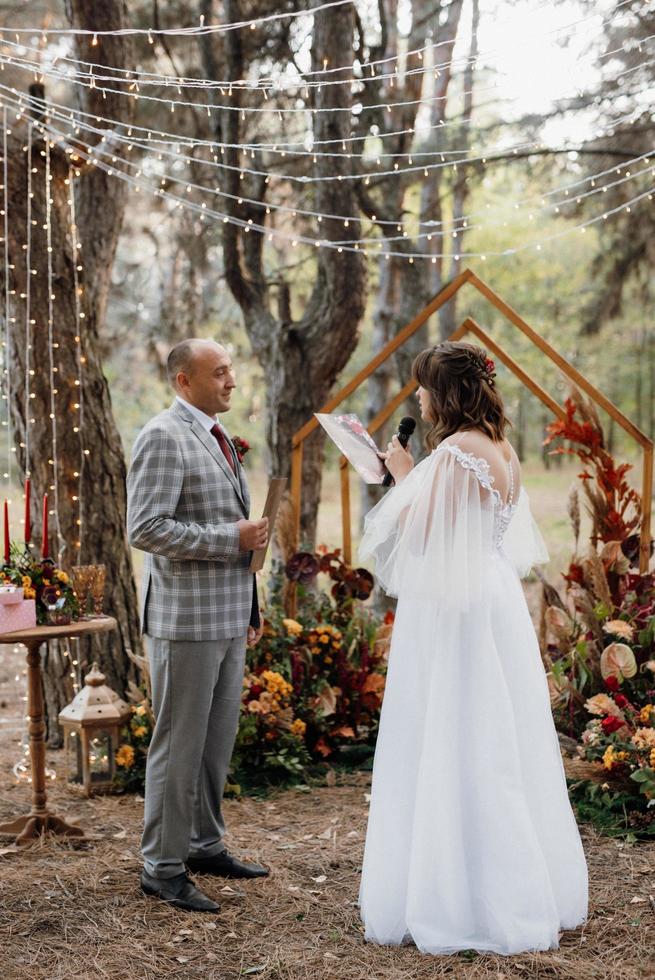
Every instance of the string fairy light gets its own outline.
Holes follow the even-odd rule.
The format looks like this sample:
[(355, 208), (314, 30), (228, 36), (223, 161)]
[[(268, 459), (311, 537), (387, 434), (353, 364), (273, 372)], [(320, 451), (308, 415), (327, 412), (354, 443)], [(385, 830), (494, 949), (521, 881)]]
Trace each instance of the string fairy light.
[(80, 460), (78, 473), (77, 504), (77, 523), (78, 532), (76, 544), (78, 564), (82, 561), (83, 536), (84, 530), (83, 494), (83, 481), (85, 462), (83, 429), (84, 425), (84, 389), (83, 366), (85, 362), (82, 345), (82, 322), (84, 315), (81, 309), (81, 301), (82, 289), (80, 285), (80, 274), (83, 270), (80, 254), (81, 244), (78, 239), (78, 233), (75, 204), (74, 181), (74, 167), (69, 166), (68, 184), (69, 189), (70, 226), (73, 260), (73, 273), (75, 300), (75, 329), (76, 359), (78, 374), (74, 384), (77, 390), (74, 406), (77, 416), (74, 432), (79, 436)]
[(49, 462), (53, 469), (51, 489), (54, 494), (54, 508), (49, 513), (54, 516), (57, 536), (57, 560), (60, 564), (65, 545), (60, 523), (59, 490), (58, 428), (57, 424), (56, 397), (58, 393), (58, 382), (55, 378), (59, 368), (55, 365), (55, 351), (58, 347), (54, 340), (54, 295), (52, 256), (52, 218), (51, 209), (53, 201), (51, 195), (51, 152), (50, 139), (46, 131), (44, 136), (45, 152), (45, 171), (46, 241), (47, 255), (46, 262), (47, 272), (48, 320), (47, 324), (50, 382), (50, 415), (52, 439), (52, 458)]
[[(344, 65), (310, 69), (297, 78), (286, 78), (281, 74), (261, 77), (256, 80), (249, 78), (219, 80), (171, 75), (113, 66), (109, 76), (97, 75), (108, 67), (104, 64), (57, 54), (54, 61), (83, 66), (85, 75), (93, 75), (94, 79), (128, 82), (131, 86), (148, 84), (191, 88), (246, 89), (250, 91), (260, 90), (267, 92), (286, 83), (292, 88), (303, 89), (322, 86), (363, 84), (397, 78), (401, 74), (406, 78), (418, 73), (435, 73), (461, 65), (463, 70), (474, 60), (478, 63), (492, 54), (504, 51), (499, 47), (488, 49), (478, 53), (473, 60), (470, 55), (462, 55), (440, 62), (413, 69), (407, 68), (407, 64), (413, 57), (423, 63), (426, 55), (444, 47), (453, 47), (453, 40), (435, 41), (388, 57), (367, 61), (356, 58), (351, 66)], [(597, 14), (581, 18), (539, 34), (540, 38), (554, 36), (564, 32), (569, 40), (573, 28), (587, 25), (592, 21), (597, 22), (600, 29), (613, 21), (617, 13), (633, 0), (622, 0), (613, 6), (612, 17), (598, 19)], [(215, 25), (214, 30), (235, 29), (253, 21), (224, 25)], [(2, 44), (23, 50), (25, 46), (18, 40), (14, 42), (2, 36)], [(381, 65), (395, 65), (394, 70), (387, 73), (376, 71)], [(170, 29), (170, 35), (185, 36), (187, 29)], [(331, 80), (330, 75), (341, 74), (352, 70), (352, 76)], [(299, 17), (305, 14), (312, 16), (322, 7), (313, 10), (296, 12)], [(147, 28), (148, 40), (153, 43), (153, 28)], [(92, 32), (95, 39), (101, 35), (115, 32)], [(19, 34), (11, 29), (0, 29), (0, 34), (11, 30), (19, 39)], [(43, 31), (42, 42), (46, 44), (48, 31)], [(75, 33), (53, 30), (48, 33)], [(258, 19), (257, 23), (264, 23), (266, 18)], [(362, 75), (353, 74), (357, 68)], [(641, 38), (641, 43), (649, 39)]]
[[(134, 98), (150, 103), (168, 106), (172, 113), (177, 108), (203, 109), (210, 113), (214, 111), (237, 112), (242, 119), (249, 115), (275, 115), (281, 119), (287, 116), (295, 117), (301, 114), (308, 114), (315, 118), (317, 114), (338, 114), (345, 113), (354, 114), (357, 107), (360, 113), (365, 108), (360, 102), (354, 105), (321, 106), (317, 107), (308, 105), (295, 106), (248, 106), (210, 101), (200, 103), (183, 99), (157, 96), (143, 93), (138, 94), (113, 87), (100, 85), (94, 76), (91, 83), (84, 80), (87, 76), (71, 79), (70, 75), (36, 65), (42, 75), (68, 81), (85, 89), (92, 89), (102, 92), (104, 97), (108, 94)], [(442, 95), (420, 96), (419, 98), (392, 102), (386, 101), (365, 105), (367, 110), (384, 110), (391, 113), (393, 109), (405, 109), (409, 107), (445, 102), (451, 97), (447, 94)], [(34, 73), (36, 64), (22, 63), (17, 59), (0, 55), (0, 62)], [(497, 82), (490, 86), (484, 86), (462, 92), (463, 96), (497, 91)], [(653, 60), (642, 62), (625, 70), (621, 75), (624, 76), (653, 64)]]
[[(540, 206), (532, 206), (529, 221), (538, 213), (559, 212), (562, 206), (578, 204), (583, 200), (651, 172), (651, 167), (634, 170), (635, 166), (644, 161), (648, 161), (653, 151), (631, 159), (625, 164), (626, 170), (623, 176), (599, 186), (598, 181), (616, 171), (614, 166), (551, 190), (540, 195), (542, 202)], [(269, 214), (273, 210), (283, 214), (299, 215), (342, 222), (346, 227), (352, 217), (269, 203), (265, 203), (187, 181), (169, 174), (160, 177), (160, 182), (184, 184), (187, 190), (192, 189), (208, 194), (259, 206)], [(486, 209), (460, 216), (449, 228), (448, 234), (472, 230), (478, 227), (494, 227), (508, 222), (485, 222), (479, 225), (472, 221), (479, 215), (486, 214)], [(92, 162), (98, 159), (101, 153), (111, 154), (111, 164), (116, 164), (119, 160), (110, 149), (103, 150), (97, 146), (88, 152)], [(425, 222), (424, 226), (431, 225), (431, 231), (422, 232), (413, 237), (419, 240), (423, 238), (431, 239), (442, 232), (433, 230), (435, 226), (443, 226), (442, 222)], [(513, 208), (517, 210), (530, 204), (531, 197), (513, 203)], [(68, 138), (62, 132), (51, 125), (50, 132), (59, 140)], [(409, 236), (405, 233), (397, 236), (387, 236), (388, 241), (402, 240)], [(136, 163), (120, 158), (120, 162), (129, 167), (137, 167)], [(586, 184), (590, 185), (587, 190), (576, 190), (573, 197), (571, 192)], [(379, 224), (396, 225), (396, 221), (380, 221)], [(359, 238), (359, 245), (374, 240)]]
[[(129, 145), (134, 143), (134, 133), (141, 133), (148, 143), (160, 143), (164, 146), (174, 147), (184, 146), (189, 149), (206, 148), (211, 152), (223, 154), (225, 149), (230, 148), (251, 152), (265, 149), (269, 152), (287, 155), (284, 146), (294, 146), (298, 144), (238, 143), (217, 143), (212, 140), (192, 139), (157, 129), (144, 127), (80, 110), (73, 110), (58, 103), (30, 96), (30, 101), (52, 116), (99, 135), (108, 138), (107, 129), (83, 122), (85, 118), (114, 127), (109, 130), (112, 139)], [(461, 164), (485, 159), (479, 155), (464, 156), (469, 150), (445, 149), (423, 152), (419, 151), (396, 154), (374, 153), (371, 158), (407, 158), (426, 156), (438, 156), (442, 163), (448, 155), (459, 155), (457, 162)], [(414, 127), (410, 129), (341, 139), (334, 141), (316, 141), (316, 145), (335, 142), (348, 144), (368, 139), (380, 139), (415, 133)], [(13, 87), (0, 84), (0, 91), (16, 98), (21, 109), (25, 107), (27, 96)], [(330, 157), (339, 156), (351, 158), (353, 153), (323, 153), (309, 149), (302, 153), (298, 149), (293, 155), (322, 156)], [(449, 125), (460, 125), (455, 121), (427, 129), (442, 129)], [(529, 141), (518, 146), (533, 145), (537, 148), (540, 143)], [(243, 173), (258, 174), (259, 172), (245, 168)], [(372, 171), (365, 176), (383, 176), (378, 172)], [(127, 136), (121, 133), (120, 128), (127, 129)], [(387, 171), (391, 175), (403, 171)], [(277, 174), (280, 180), (287, 175)], [(199, 158), (192, 158), (196, 163)]]
[(3, 422), (7, 429), (7, 438), (6, 447), (7, 455), (6, 472), (4, 473), (7, 495), (10, 487), (12, 464), (12, 450), (11, 399), (12, 393), (10, 363), (11, 356), (10, 303), (10, 283), (8, 201), (8, 130), (7, 109), (4, 105), (2, 110), (3, 130), (3, 232), (4, 254), (5, 332), (3, 367), (5, 382), (6, 418)]
[(33, 373), (31, 366), (32, 334), (32, 327), (34, 323), (31, 316), (31, 285), (32, 275), (37, 273), (31, 266), (32, 218), (32, 202), (34, 195), (32, 189), (32, 176), (33, 172), (32, 161), (33, 124), (28, 120), (27, 129), (27, 139), (25, 151), (27, 155), (27, 182), (25, 259), (26, 280), (24, 301), (25, 299), (25, 408), (24, 412), (25, 424), (24, 446), (25, 460), (25, 472), (26, 478), (31, 477), (30, 454), (30, 427), (35, 424), (35, 419), (32, 414), (31, 402), (33, 395), (31, 391), (31, 377)]
[(44, 33), (56, 35), (90, 37), (92, 45), (94, 39), (99, 43), (100, 37), (146, 36), (177, 36), (181, 37), (200, 36), (208, 34), (221, 34), (246, 27), (250, 29), (280, 20), (311, 16), (323, 11), (346, 5), (354, 5), (354, 0), (329, 0), (309, 10), (287, 11), (224, 24), (205, 24), (203, 16), (198, 27), (176, 28), (158, 28), (154, 27), (142, 28), (129, 27), (110, 30), (100, 30), (77, 28), (48, 28), (46, 32), (41, 28), (0, 28), (0, 33), (10, 33), (17, 36), (25, 34), (43, 36)]
[[(349, 146), (373, 138), (380, 140), (400, 135), (413, 135), (415, 131), (414, 127), (390, 132), (370, 132), (366, 134), (330, 140), (312, 140), (310, 149), (300, 150), (298, 141), (269, 143), (265, 142), (237, 144), (221, 144), (208, 140), (191, 140), (178, 134), (164, 133), (160, 130), (148, 129), (98, 115), (78, 110), (78, 115), (94, 118), (98, 122), (108, 122), (116, 132), (116, 127), (127, 128), (129, 136), (134, 130), (146, 133), (148, 140), (152, 139), (153, 132), (169, 141), (176, 143), (181, 142), (190, 147), (207, 145), (215, 152), (220, 149), (222, 155), (226, 146), (237, 147), (242, 150), (252, 152), (256, 149), (265, 149), (273, 153), (279, 152), (286, 156), (286, 148), (295, 147), (294, 152), (299, 155), (306, 154), (315, 156), (319, 154), (335, 156), (334, 152), (324, 154), (316, 148), (321, 145), (341, 144), (344, 150)], [(461, 126), (459, 120), (442, 120), (427, 129), (428, 130), (440, 130), (453, 125)], [(460, 151), (452, 150), (444, 150), (426, 151), (432, 155), (440, 155), (443, 160), (446, 154), (469, 153), (468, 149)], [(608, 56), (614, 52), (605, 52), (601, 57)], [(632, 68), (621, 74), (617, 78), (635, 69)], [(425, 133), (427, 127), (421, 127), (421, 134)], [(375, 153), (376, 159), (385, 154)], [(350, 152), (338, 155), (352, 156)], [(16, 89), (7, 89), (17, 94)], [(398, 154), (401, 158), (406, 154)], [(468, 124), (472, 126), (472, 119)], [(419, 151), (416, 156), (422, 155)]]
[[(361, 251), (368, 256), (376, 254), (362, 246), (359, 240), (334, 241), (326, 238), (320, 239), (300, 234), (289, 234), (278, 229), (272, 230), (249, 219), (247, 220), (206, 207), (200, 207), (192, 201), (178, 197), (160, 187), (151, 188), (146, 180), (147, 187), (154, 195), (172, 202), (176, 207), (184, 207), (200, 215), (203, 221), (208, 217), (238, 226), (247, 232), (255, 231), (264, 234), (269, 241), (275, 237), (296, 245), (301, 243), (318, 248), (331, 248), (341, 252), (346, 251)], [(509, 256), (533, 247), (541, 249), (542, 245), (577, 231), (582, 231), (601, 220), (605, 220), (614, 214), (629, 209), (647, 197), (652, 200), (653, 186), (618, 206), (575, 226), (570, 226), (562, 231), (535, 242), (523, 243), (516, 247), (500, 250), (489, 250), (484, 253), (474, 252), (459, 252), (461, 258), (471, 258), (476, 257), (485, 260), (489, 257)], [(102, 159), (85, 153), (78, 148), (77, 152), (84, 158), (106, 172), (134, 186), (140, 186), (133, 177), (117, 168), (108, 166)], [(412, 262), (417, 259), (433, 261), (450, 253), (427, 253), (419, 251), (397, 251), (387, 250), (384, 256), (401, 258)], [(381, 246), (380, 242), (376, 240), (376, 245)]]
[[(533, 211), (538, 210), (553, 210), (557, 213), (558, 212), (557, 201), (553, 201), (546, 205), (544, 199), (550, 197), (556, 193), (561, 192), (561, 187), (547, 192), (542, 197), (542, 203), (544, 204), (544, 208), (533, 209)], [(593, 188), (595, 181), (595, 179), (610, 171), (602, 171), (598, 174), (584, 178), (580, 181), (573, 182), (565, 186), (564, 191), (565, 195), (568, 195), (569, 189), (586, 182), (590, 182)], [(474, 215), (469, 215), (467, 216), (462, 216), (462, 226), (453, 233), (453, 237), (456, 237), (460, 230), (463, 231), (471, 229), (471, 219)], [(431, 230), (431, 231), (422, 233), (418, 238), (426, 238), (430, 241), (437, 232)], [(377, 239), (358, 239), (358, 245), (365, 245), (371, 241), (379, 246), (379, 243)], [(578, 204), (582, 197), (583, 196), (587, 197), (590, 193), (596, 193), (596, 191), (587, 191), (582, 196), (579, 191), (575, 197)], [(208, 212), (206, 209), (206, 205), (202, 204), (201, 220), (204, 220), (206, 215), (210, 213), (217, 214), (216, 212)], [(394, 236), (393, 240), (401, 240), (408, 237), (406, 232), (403, 236)], [(181, 199), (172, 197), (171, 200), (177, 201), (176, 206), (182, 206)], [(634, 176), (634, 174), (630, 171), (626, 171), (626, 180)], [(572, 200), (562, 200), (559, 204), (573, 204)], [(224, 221), (227, 220), (226, 216), (219, 212), (217, 217), (221, 217)], [(343, 216), (335, 216), (342, 220), (344, 224), (350, 219), (347, 218), (343, 219)], [(246, 226), (246, 230), (251, 230), (252, 222), (249, 222)], [(343, 241), (336, 244), (348, 244), (350, 240)], [(623, 182), (623, 179), (620, 181), (613, 182), (611, 186)], [(631, 166), (639, 158), (636, 158), (628, 165)], [(94, 163), (96, 158), (94, 157), (90, 158), (90, 162)], [(204, 191), (205, 189), (197, 185), (193, 185)], [(62, 138), (62, 134), (58, 133), (59, 140)], [(128, 165), (132, 165), (126, 161), (120, 160)], [(294, 209), (293, 214), (297, 214), (297, 209)], [(170, 178), (168, 179), (177, 181), (177, 178)], [(534, 214), (527, 216), (530, 218), (534, 217)], [(314, 239), (313, 243), (314, 245), (318, 244)], [(189, 201), (185, 201), (184, 204), (188, 205)], [(113, 162), (115, 162), (116, 158), (112, 157)], [(319, 223), (322, 217), (319, 214)], [(513, 205), (518, 208), (520, 204)], [(606, 185), (603, 190), (608, 190)], [(161, 196), (160, 190), (158, 189), (159, 196)], [(113, 171), (109, 168), (109, 174)], [(508, 222), (502, 222), (505, 226)], [(527, 202), (520, 202), (521, 205)], [(488, 223), (483, 226), (488, 227)], [(270, 211), (269, 207), (266, 212)], [(599, 187), (599, 191), (603, 189)], [(486, 208), (490, 208), (488, 204)]]
[[(655, 173), (649, 165), (641, 169), (630, 169), (617, 179), (598, 185), (599, 180), (615, 171), (612, 167), (542, 194), (542, 203), (531, 208), (529, 220), (533, 220), (536, 214), (559, 213), (563, 206), (577, 205), (589, 197), (599, 194), (645, 175)], [(336, 221), (347, 227), (354, 217), (264, 202), (187, 181), (170, 174), (159, 177), (160, 182), (183, 184), (188, 191), (193, 190), (245, 204), (258, 206), (268, 214), (273, 212), (284, 215), (312, 217), (320, 221)], [(443, 229), (447, 227), (447, 234), (457, 234), (474, 229), (496, 227), (507, 224), (507, 220), (476, 222), (475, 218), (486, 213), (486, 209), (460, 216), (449, 224), (442, 221), (424, 222), (423, 226), (431, 229), (412, 236), (414, 240), (431, 239), (446, 233)], [(626, 167), (632, 168), (642, 162), (650, 160), (653, 150), (627, 161)], [(513, 203), (513, 212), (529, 205), (532, 199), (528, 198)], [(388, 242), (399, 241), (408, 238), (408, 232), (402, 234), (385, 236)], [(398, 220), (376, 220), (372, 223), (382, 226), (398, 226)], [(573, 197), (571, 191), (582, 184), (590, 184), (587, 190), (578, 190)], [(360, 245), (377, 239), (358, 238)], [(138, 165), (131, 161), (121, 160), (126, 166), (133, 167)], [(92, 154), (90, 159), (96, 159), (98, 154)], [(116, 158), (112, 156), (112, 162), (116, 162)]]
[[(229, 165), (217, 160), (207, 160), (169, 151), (160, 148), (159, 153), (183, 161), (252, 176), (273, 178), (281, 181), (287, 180), (303, 184), (311, 184), (324, 181), (390, 176), (422, 172), (426, 177), (432, 171), (447, 167), (489, 162), (495, 158), (493, 154), (471, 156), (463, 160), (425, 164), (374, 173), (368, 172), (343, 176), (335, 174), (310, 178), (306, 175), (274, 174), (240, 165)], [(82, 122), (75, 124), (77, 130), (84, 130), (102, 138), (94, 148), (92, 152), (100, 152), (103, 143), (108, 142), (106, 131)], [(52, 117), (68, 123), (71, 117), (60, 112), (61, 107), (50, 105), (48, 111)], [(151, 152), (151, 148), (132, 136), (127, 144), (129, 150), (135, 147)], [(513, 153), (530, 151), (535, 144), (521, 144), (512, 149)], [(313, 216), (318, 216), (318, 212), (290, 207), (288, 210)], [(347, 220), (353, 216), (333, 215), (320, 215), (325, 218), (332, 217), (338, 220)], [(125, 144), (125, 139), (118, 134), (112, 134), (110, 138)], [(218, 188), (214, 192), (227, 197), (231, 196)], [(240, 195), (230, 195), (241, 202), (247, 199)], [(378, 223), (391, 225), (397, 223), (392, 220), (386, 222), (381, 219)], [(612, 120), (611, 126), (615, 127), (618, 120)], [(170, 177), (172, 181), (181, 182), (178, 178)], [(252, 204), (259, 204), (262, 202), (250, 200)], [(631, 117), (633, 113), (626, 113), (627, 118)], [(6, 88), (0, 84), (0, 91)], [(23, 104), (18, 94), (19, 104)], [(201, 187), (201, 185), (188, 185)]]
[[(18, 54), (7, 57), (7, 62), (17, 67), (24, 67), (36, 73), (53, 73), (56, 65), (60, 63), (70, 71), (57, 73), (56, 77), (73, 83), (78, 81), (95, 89), (101, 81), (128, 85), (128, 94), (138, 98), (142, 87), (174, 87), (180, 95), (183, 88), (232, 94), (232, 90), (242, 90), (248, 93), (261, 92), (266, 100), (272, 92), (301, 91), (307, 96), (311, 89), (348, 85), (353, 92), (359, 92), (369, 84), (389, 81), (391, 88), (401, 75), (404, 79), (422, 75), (438, 77), (442, 71), (463, 71), (502, 50), (497, 48), (478, 53), (473, 59), (470, 55), (457, 56), (445, 61), (429, 64), (423, 55), (443, 45), (452, 46), (452, 40), (428, 44), (377, 62), (363, 62), (360, 66), (361, 75), (355, 75), (355, 62), (352, 68), (352, 75), (345, 78), (327, 79), (322, 75), (350, 71), (348, 65), (317, 72), (304, 72), (294, 77), (286, 76), (280, 71), (276, 76), (262, 77), (256, 81), (250, 78), (223, 80), (185, 76), (173, 76), (148, 71), (111, 66), (57, 53), (52, 61), (52, 69), (44, 69), (41, 61), (34, 61)], [(363, 71), (383, 61), (397, 62), (395, 69), (386, 73), (371, 72), (367, 77)], [(570, 27), (587, 24), (587, 18), (572, 24), (556, 28), (546, 35), (566, 32), (570, 40)], [(602, 52), (599, 59), (603, 60), (625, 51), (625, 43), (615, 48)], [(24, 45), (4, 38), (0, 42), (17, 52), (25, 50)], [(408, 68), (407, 64), (413, 57), (420, 61), (420, 67)], [(654, 34), (640, 38), (641, 46), (654, 38)], [(317, 81), (308, 79), (306, 74), (319, 74)], [(600, 22), (601, 28), (612, 22), (611, 18)], [(402, 72), (397, 65), (403, 61)]]

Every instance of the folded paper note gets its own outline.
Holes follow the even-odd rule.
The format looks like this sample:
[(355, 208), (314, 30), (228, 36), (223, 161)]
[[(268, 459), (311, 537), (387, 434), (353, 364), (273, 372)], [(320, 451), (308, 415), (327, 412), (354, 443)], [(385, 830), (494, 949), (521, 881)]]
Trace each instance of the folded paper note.
[(323, 414), (315, 413), (315, 417), (335, 444), (367, 484), (381, 484), (387, 470), (378, 455), (378, 448), (361, 421), (356, 414)]

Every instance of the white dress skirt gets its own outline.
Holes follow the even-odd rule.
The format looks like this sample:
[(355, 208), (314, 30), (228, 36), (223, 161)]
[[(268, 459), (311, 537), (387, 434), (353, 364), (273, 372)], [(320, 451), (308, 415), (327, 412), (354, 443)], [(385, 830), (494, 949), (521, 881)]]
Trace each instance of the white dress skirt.
[(559, 931), (576, 927), (587, 918), (587, 869), (577, 826), (571, 809), (538, 644), (517, 572), (546, 557), (523, 490), (517, 504), (505, 504), (493, 487), (487, 462), (460, 449), (456, 436), (416, 466), (368, 515), (359, 557), (374, 557), (380, 584), (398, 599), (375, 761), (360, 896), (366, 939), (382, 944), (412, 942), (425, 953), (444, 954), (469, 949), (507, 954), (558, 947)]

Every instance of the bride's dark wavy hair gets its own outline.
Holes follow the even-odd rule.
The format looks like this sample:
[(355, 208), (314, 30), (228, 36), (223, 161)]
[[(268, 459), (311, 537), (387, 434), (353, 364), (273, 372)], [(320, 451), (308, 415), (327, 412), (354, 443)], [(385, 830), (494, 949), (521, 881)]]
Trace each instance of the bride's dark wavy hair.
[(412, 376), (428, 393), (433, 425), (426, 437), (426, 445), (432, 450), (444, 439), (458, 431), (476, 429), (483, 431), (494, 441), (501, 441), (504, 437), (506, 428), (511, 424), (506, 415), (502, 399), (495, 386), (495, 366), (484, 350), (476, 346), (463, 342), (446, 341), (434, 347), (428, 348), (417, 355), (412, 366)]

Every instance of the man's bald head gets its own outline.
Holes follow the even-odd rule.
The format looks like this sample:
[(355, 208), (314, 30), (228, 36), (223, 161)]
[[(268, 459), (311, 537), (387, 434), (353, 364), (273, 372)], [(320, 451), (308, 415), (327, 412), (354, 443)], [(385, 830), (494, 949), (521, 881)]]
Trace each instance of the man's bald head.
[(224, 348), (211, 339), (192, 338), (182, 341), (173, 347), (169, 353), (167, 361), (167, 374), (169, 381), (174, 388), (178, 389), (177, 376), (181, 372), (188, 376), (193, 373), (194, 365), (200, 355), (204, 352), (213, 351), (217, 349), (223, 352)]
[(193, 338), (177, 344), (171, 351), (168, 357), (167, 368), (168, 377), (179, 397), (211, 416), (228, 411), (230, 407), (231, 393), (236, 385), (231, 357), (227, 350), (221, 345), (212, 340)]

